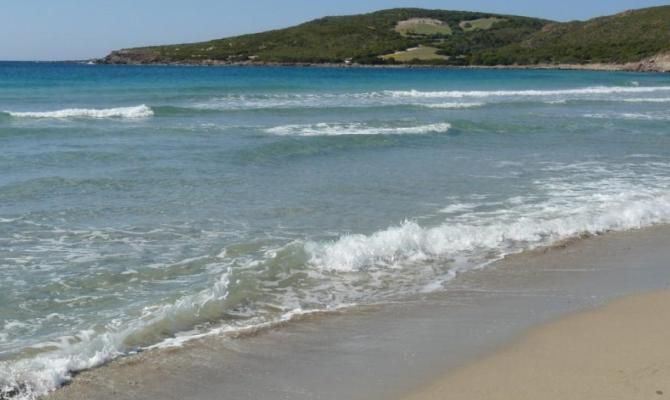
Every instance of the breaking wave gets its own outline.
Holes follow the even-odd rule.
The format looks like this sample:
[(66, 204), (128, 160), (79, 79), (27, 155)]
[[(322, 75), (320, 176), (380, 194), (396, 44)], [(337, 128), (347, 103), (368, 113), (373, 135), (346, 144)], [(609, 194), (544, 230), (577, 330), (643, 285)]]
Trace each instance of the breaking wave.
[(670, 115), (662, 113), (636, 113), (632, 112), (622, 113), (613, 113), (591, 113), (582, 115), (586, 118), (597, 119), (617, 119), (624, 120), (647, 121), (666, 121), (670, 120)]
[(285, 136), (330, 136), (353, 135), (393, 135), (416, 134), (445, 133), (452, 127), (449, 123), (441, 123), (413, 126), (377, 126), (361, 123), (318, 123), (316, 124), (302, 124), (278, 126), (266, 129), (266, 133)]
[(21, 112), (5, 111), (11, 116), (17, 118), (55, 119), (75, 119), (79, 118), (96, 119), (118, 118), (137, 119), (150, 117), (154, 115), (154, 111), (146, 105), (138, 105), (140, 106), (99, 109), (93, 109), (75, 108), (52, 111), (30, 112)]
[(540, 203), (528, 203), (522, 198), (510, 199), (508, 205), (491, 216), (490, 212), (478, 211), (477, 204), (469, 203), (448, 207), (449, 211), (460, 213), (437, 227), (424, 227), (413, 221), (407, 221), (399, 225), (367, 235), (357, 234), (343, 236), (334, 242), (324, 243), (313, 242), (306, 244), (311, 264), (316, 267), (334, 271), (359, 271), (381, 266), (388, 268), (453, 258), (470, 259), (464, 264), (471, 266), (484, 263), (490, 258), (497, 259), (509, 254), (551, 244), (565, 239), (584, 235), (641, 228), (660, 223), (670, 223), (670, 191), (667, 181), (659, 185), (623, 183), (619, 177), (613, 176), (607, 179), (579, 184), (570, 183), (567, 179), (558, 178), (543, 184), (548, 195), (547, 200)]
[(666, 103), (670, 102), (670, 98), (627, 98), (629, 99), (624, 99), (621, 101), (632, 103)]
[(257, 110), (331, 108), (415, 107), (442, 109), (462, 109), (482, 107), (487, 104), (479, 101), (447, 102), (439, 102), (440, 99), (494, 99), (503, 100), (544, 97), (549, 99), (544, 103), (553, 104), (562, 104), (569, 100), (595, 100), (660, 103), (670, 101), (665, 98), (613, 98), (604, 96), (613, 94), (624, 95), (647, 94), (670, 92), (670, 86), (657, 86), (649, 87), (633, 86), (596, 86), (579, 88), (542, 90), (538, 89), (518, 90), (472, 90), (468, 91), (456, 90), (431, 91), (411, 90), (391, 90), (351, 93), (300, 93), (250, 94), (231, 94), (185, 105), (186, 109), (208, 111), (244, 111)]
[(447, 102), (449, 103), (444, 103), (426, 104), (422, 106), (429, 108), (442, 109), (455, 109), (474, 108), (481, 107), (485, 105), (485, 103), (477, 102), (462, 103), (454, 102)]
[(574, 95), (594, 95), (609, 94), (632, 93), (648, 93), (670, 91), (670, 86), (640, 87), (614, 87), (599, 86), (591, 87), (570, 89), (548, 90), (508, 90), (486, 91), (419, 91), (415, 90), (403, 91), (384, 91), (386, 95), (399, 98), (405, 97), (418, 98), (456, 98), (473, 97), (477, 98), (498, 97), (526, 96), (530, 97), (545, 96)]
[[(73, 372), (97, 366), (118, 357), (137, 351), (164, 345), (177, 345), (204, 335), (248, 330), (285, 321), (305, 313), (329, 311), (357, 303), (367, 303), (426, 290), (437, 290), (461, 271), (482, 267), (507, 255), (585, 235), (640, 228), (670, 221), (670, 164), (649, 161), (645, 172), (634, 172), (631, 165), (610, 166), (602, 163), (546, 164), (542, 170), (552, 176), (533, 184), (543, 198), (518, 196), (492, 203), (489, 199), (472, 196), (442, 208), (445, 218), (440, 224), (431, 226), (409, 221), (367, 234), (344, 234), (333, 240), (304, 241), (298, 240), (265, 248), (255, 257), (225, 250), (211, 261), (223, 267), (210, 287), (168, 303), (145, 307), (139, 315), (128, 322), (112, 321), (101, 330), (84, 330), (72, 336), (43, 344), (49, 350), (28, 359), (0, 363), (0, 398), (34, 399), (69, 381)], [(285, 277), (289, 281), (307, 273), (314, 283), (309, 286), (303, 280), (299, 290), (266, 291), (262, 296), (239, 283), (243, 274), (262, 274), (288, 262), (299, 274)], [(274, 288), (277, 281), (268, 281), (258, 287)], [(217, 325), (228, 314), (236, 316)], [(273, 306), (268, 308), (268, 298)]]
[[(243, 331), (286, 321), (306, 313), (334, 310), (352, 304), (373, 302), (421, 291), (426, 287), (439, 288), (461, 271), (479, 268), (510, 254), (586, 235), (633, 229), (670, 221), (670, 167), (661, 157), (641, 153), (628, 156), (650, 161), (640, 165), (609, 165), (604, 163), (545, 165), (541, 180), (531, 182), (533, 198), (515, 192), (514, 197), (491, 200), (466, 195), (450, 203), (437, 205), (431, 224), (420, 220), (388, 221), (362, 232), (318, 232), (312, 241), (296, 233), (256, 247), (246, 239), (240, 239), (239, 250), (224, 249), (220, 255), (200, 257), (207, 266), (207, 280), (181, 295), (144, 303), (105, 324), (72, 325), (65, 327), (68, 336), (26, 346), (30, 355), (0, 360), (0, 399), (35, 399), (69, 381), (75, 372), (98, 366), (113, 359), (142, 350), (181, 343), (207, 334)], [(641, 98), (645, 93), (670, 92), (670, 86), (646, 87), (636, 85), (625, 87), (593, 87), (557, 90), (439, 91), (398, 91), (313, 95), (309, 94), (223, 97), (208, 103), (177, 106), (140, 106), (100, 109), (73, 108), (53, 111), (9, 112), (0, 115), (4, 118), (47, 119), (131, 119), (198, 114), (209, 115), (219, 111), (273, 108), (402, 106), (441, 109), (467, 109), (499, 104), (511, 98), (525, 97), (553, 104), (563, 104), (569, 96), (635, 103), (670, 103), (670, 98)], [(376, 121), (370, 117), (366, 123), (309, 123), (266, 127), (266, 134), (296, 137), (358, 135), (421, 135), (447, 133), (452, 127), (448, 122)], [(80, 241), (81, 235), (64, 229), (51, 238), (40, 225), (40, 234), (52, 244), (44, 249), (50, 252), (63, 251), (72, 257), (92, 255), (61, 246), (66, 239)], [(669, 116), (655, 112), (585, 114), (587, 118), (617, 118), (647, 120), (670, 120)], [(7, 339), (25, 327), (21, 321), (6, 321), (0, 328), (0, 345), (14, 346)], [(122, 236), (104, 239), (117, 246), (125, 241), (136, 246), (141, 255), (147, 242), (146, 234), (131, 231), (138, 241)], [(271, 143), (258, 158), (297, 152), (291, 145)], [(336, 137), (296, 141), (305, 152), (305, 141), (320, 153), (327, 149), (323, 142), (342, 142)], [(204, 242), (186, 228), (175, 236)], [(0, 218), (0, 224), (7, 226), (23, 223), (19, 218)], [(209, 121), (193, 129), (220, 129)], [(262, 120), (263, 127), (286, 123)], [(87, 232), (94, 238), (107, 232)], [(180, 261), (185, 269), (193, 259)], [(393, 141), (384, 137), (365, 141)], [(194, 249), (195, 256), (210, 250)], [(31, 262), (25, 257), (15, 262)]]

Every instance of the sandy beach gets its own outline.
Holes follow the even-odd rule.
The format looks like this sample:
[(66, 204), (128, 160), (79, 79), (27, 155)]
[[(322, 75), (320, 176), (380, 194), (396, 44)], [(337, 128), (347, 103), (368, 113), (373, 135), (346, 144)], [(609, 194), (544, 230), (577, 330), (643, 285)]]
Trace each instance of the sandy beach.
[(406, 400), (462, 399), (475, 400), (513, 399), (517, 400), (532, 399), (655, 399), (670, 395), (670, 349), (667, 345), (667, 333), (670, 328), (670, 291), (665, 290), (621, 299), (595, 310), (574, 314), (534, 330), (523, 339), (498, 353), (449, 374), (442, 379), (410, 396)]

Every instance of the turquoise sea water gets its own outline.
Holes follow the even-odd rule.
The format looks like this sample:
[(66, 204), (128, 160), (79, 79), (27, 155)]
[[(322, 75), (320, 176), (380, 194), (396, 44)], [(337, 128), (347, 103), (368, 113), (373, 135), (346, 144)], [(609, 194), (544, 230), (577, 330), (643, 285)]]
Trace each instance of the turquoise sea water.
[(271, 324), (301, 314), (359, 304), (401, 300), (411, 294), (442, 290), (459, 271), (481, 268), (508, 254), (586, 234), (632, 229), (670, 221), (670, 75), (563, 71), (501, 71), (497, 70), (139, 67), (0, 62), (0, 397), (31, 398), (65, 383), (73, 371), (92, 367), (114, 358), (156, 346), (175, 345), (196, 336)]

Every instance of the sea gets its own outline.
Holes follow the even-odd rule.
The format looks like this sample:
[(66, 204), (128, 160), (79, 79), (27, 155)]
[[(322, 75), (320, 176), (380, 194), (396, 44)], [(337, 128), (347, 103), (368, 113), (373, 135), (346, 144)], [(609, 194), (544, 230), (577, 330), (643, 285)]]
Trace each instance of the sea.
[(34, 399), (71, 381), (74, 373), (143, 351), (180, 345), (201, 337), (272, 328), (307, 314), (402, 301), (409, 297), (448, 290), (448, 282), (461, 273), (494, 268), (494, 262), (508, 255), (608, 232), (632, 230), (670, 222), (670, 75), (617, 72), (485, 69), (139, 66), (4, 62), (0, 63), (0, 399)]

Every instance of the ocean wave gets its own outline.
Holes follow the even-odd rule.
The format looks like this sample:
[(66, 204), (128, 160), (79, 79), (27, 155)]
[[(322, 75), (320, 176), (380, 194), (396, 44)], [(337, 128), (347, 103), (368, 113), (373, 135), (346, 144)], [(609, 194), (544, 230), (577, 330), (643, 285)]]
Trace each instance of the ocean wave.
[(107, 324), (109, 331), (100, 334), (92, 330), (84, 330), (74, 335), (37, 346), (56, 349), (29, 359), (25, 359), (12, 363), (0, 363), (0, 399), (7, 398), (22, 400), (32, 400), (40, 397), (70, 381), (73, 373), (101, 365), (120, 356), (126, 355), (146, 348), (159, 346), (168, 335), (191, 329), (199, 323), (208, 321), (215, 314), (220, 317), (221, 309), (225, 309), (221, 303), (226, 301), (228, 294), (228, 273), (223, 273), (218, 281), (210, 288), (193, 295), (184, 297), (173, 303), (156, 307), (145, 308), (141, 317), (126, 325), (121, 325), (114, 321)]
[(363, 108), (418, 107), (443, 108), (463, 108), (480, 107), (482, 103), (452, 103), (434, 104), (419, 102), (415, 99), (405, 100), (393, 97), (381, 92), (363, 92), (359, 93), (313, 93), (291, 94), (233, 95), (213, 98), (205, 101), (184, 105), (185, 109), (205, 111), (247, 111), (309, 109), (315, 108), (326, 109)]
[(634, 103), (666, 103), (670, 102), (670, 98), (629, 98), (625, 99), (621, 99), (621, 101), (625, 102)]
[[(642, 170), (638, 164), (612, 166), (604, 163), (589, 162), (578, 164), (546, 164), (542, 169), (549, 177), (533, 183), (538, 194), (531, 199), (518, 195), (495, 203), (484, 195), (454, 198), (441, 211), (445, 217), (441, 224), (430, 226), (412, 220), (367, 234), (345, 234), (333, 240), (294, 240), (261, 246), (252, 256), (247, 249), (241, 253), (231, 248), (215, 256), (186, 259), (174, 265), (204, 262), (217, 266), (211, 286), (168, 303), (144, 307), (136, 318), (110, 321), (104, 328), (83, 330), (71, 336), (42, 344), (42, 348), (52, 349), (18, 361), (0, 362), (0, 396), (32, 400), (68, 382), (74, 373), (141, 350), (165, 346), (178, 346), (189, 340), (211, 334), (240, 332), (270, 326), (306, 313), (332, 310), (352, 304), (368, 303), (427, 290), (437, 290), (461, 271), (479, 268), (510, 254), (584, 235), (639, 228), (670, 221), (670, 164), (648, 162)], [(300, 290), (271, 291), (277, 280), (262, 281), (250, 286), (250, 273), (255, 277), (266, 275), (275, 280), (278, 266), (288, 266), (282, 279), (300, 281)], [(269, 288), (260, 295), (251, 288)], [(10, 328), (19, 329), (18, 323), (9, 322)], [(90, 232), (84, 235), (100, 235), (105, 233)], [(224, 320), (226, 314), (236, 316)]]
[[(150, 107), (144, 104), (136, 106), (101, 109), (85, 108), (72, 108), (49, 111), (3, 111), (0, 115), (4, 117), (43, 119), (74, 119), (81, 118), (96, 119), (119, 118), (135, 119), (159, 116), (185, 115), (226, 111), (249, 111), (285, 109), (334, 108), (409, 107), (418, 107), (438, 109), (461, 109), (482, 107), (487, 103), (475, 101), (453, 102), (434, 102), (440, 99), (474, 99), (530, 97), (562, 97), (545, 101), (549, 104), (563, 104), (572, 97), (582, 98), (586, 96), (616, 94), (640, 94), (662, 92), (670, 92), (670, 86), (595, 86), (582, 88), (543, 90), (534, 89), (522, 90), (489, 90), (467, 91), (452, 90), (438, 91), (403, 90), (391, 90), (372, 92), (344, 93), (317, 93), (236, 94), (213, 98), (198, 102)], [(601, 100), (637, 103), (669, 103), (670, 99), (666, 97), (650, 98), (606, 98)]]
[(475, 102), (465, 102), (461, 103), (457, 102), (449, 102), (447, 103), (421, 104), (421, 106), (429, 108), (442, 109), (456, 109), (473, 108), (482, 107), (487, 103)]
[[(231, 324), (204, 330), (193, 329), (197, 324), (218, 319), (227, 308), (225, 303), (228, 299), (230, 281), (228, 272), (224, 272), (213, 286), (194, 295), (183, 297), (171, 304), (145, 308), (142, 316), (129, 325), (100, 334), (92, 330), (84, 330), (74, 335), (33, 347), (55, 349), (28, 359), (23, 359), (12, 363), (0, 361), (0, 399), (27, 400), (36, 400), (69, 382), (77, 372), (97, 367), (117, 358), (134, 354), (145, 350), (178, 347), (190, 341), (216, 335), (225, 335), (236, 337), (240, 335), (251, 334), (312, 315), (338, 312), (357, 305), (352, 303), (335, 305), (312, 309), (294, 308), (285, 310), (275, 317), (267, 319), (253, 318), (240, 325)], [(112, 321), (106, 326), (111, 327), (119, 325)]]
[(476, 98), (499, 97), (534, 97), (549, 96), (572, 95), (592, 95), (611, 94), (634, 93), (650, 93), (664, 91), (670, 91), (670, 86), (641, 87), (601, 86), (569, 89), (543, 90), (530, 89), (528, 90), (502, 90), (480, 91), (420, 91), (416, 90), (402, 91), (385, 91), (383, 93), (389, 96), (399, 98), (407, 97), (414, 98), (464, 98), (471, 97)]
[(315, 124), (302, 124), (278, 126), (266, 129), (267, 133), (284, 136), (330, 136), (353, 135), (394, 135), (417, 134), (444, 133), (448, 131), (452, 126), (448, 123), (440, 123), (412, 126), (378, 126), (362, 123), (319, 123)]
[(381, 268), (385, 269), (454, 258), (469, 259), (465, 264), (469, 267), (503, 257), (509, 254), (551, 244), (562, 240), (587, 234), (599, 234), (610, 231), (626, 230), (670, 222), (670, 192), (666, 182), (656, 187), (633, 184), (622, 185), (618, 177), (575, 185), (560, 178), (543, 184), (548, 195), (544, 202), (536, 203), (510, 201), (511, 207), (493, 214), (475, 212), (476, 204), (468, 204), (446, 207), (445, 212), (464, 212), (435, 227), (424, 227), (412, 220), (368, 235), (358, 234), (345, 235), (333, 242), (309, 242), (305, 247), (313, 267), (329, 271), (352, 272)]
[[(600, 95), (600, 100), (617, 101), (629, 101), (624, 98), (611, 98), (603, 99), (602, 95), (615, 94), (629, 95), (662, 92), (670, 92), (670, 86), (594, 86), (579, 88), (538, 90), (540, 89), (513, 90), (490, 90), (468, 91), (450, 90), (440, 91), (392, 90), (366, 92), (322, 93), (258, 93), (240, 94), (234, 93), (210, 98), (154, 108), (157, 115), (185, 114), (202, 112), (279, 110), (359, 108), (392, 107), (419, 107), (453, 109), (481, 107), (486, 104), (479, 102), (434, 102), (440, 99), (474, 99), (497, 98), (539, 97), (560, 98), (547, 100), (548, 104), (561, 104), (573, 98), (581, 99)], [(664, 99), (630, 99), (631, 102), (665, 102)]]
[(599, 234), (614, 230), (626, 230), (646, 226), (651, 224), (670, 221), (670, 194), (629, 205), (619, 204), (606, 213), (600, 214), (591, 214), (587, 212), (577, 216), (544, 220), (534, 220), (522, 219), (518, 222), (494, 224), (480, 226), (457, 223), (428, 228), (411, 221), (368, 235), (347, 235), (332, 243), (326, 244), (308, 244), (307, 249), (312, 256), (311, 263), (316, 267), (332, 271), (352, 272), (378, 265), (389, 267), (396, 267), (401, 264), (432, 261), (475, 250), (483, 251), (488, 250), (498, 255), (497, 259), (513, 253), (545, 245), (549, 245), (558, 241), (587, 234)]
[(198, 102), (190, 105), (193, 109), (206, 110), (249, 110), (272, 109), (307, 108), (318, 107), (331, 104), (333, 100), (337, 101), (339, 97), (328, 93), (320, 94), (287, 94), (237, 95), (232, 94), (227, 96), (213, 98), (203, 102)]
[(647, 121), (666, 121), (670, 120), (670, 115), (661, 114), (655, 113), (639, 113), (628, 112), (624, 113), (591, 113), (582, 115), (586, 118), (599, 119), (620, 119), (624, 120)]
[(140, 105), (138, 106), (101, 109), (95, 109), (75, 108), (52, 111), (30, 112), (24, 112), (4, 111), (9, 115), (16, 118), (54, 119), (74, 119), (81, 118), (96, 119), (119, 118), (137, 119), (150, 117), (154, 115), (154, 111), (146, 105)]

